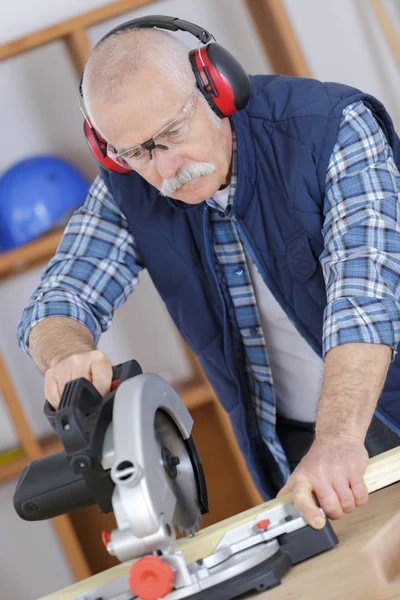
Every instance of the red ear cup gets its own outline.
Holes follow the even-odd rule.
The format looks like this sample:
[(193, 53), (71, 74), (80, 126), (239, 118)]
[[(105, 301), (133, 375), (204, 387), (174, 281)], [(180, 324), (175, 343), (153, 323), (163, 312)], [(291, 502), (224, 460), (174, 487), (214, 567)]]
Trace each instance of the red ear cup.
[(217, 43), (211, 43), (189, 53), (189, 59), (199, 88), (215, 113), (222, 118), (227, 117), (244, 108), (247, 104), (250, 94), (250, 81), (247, 73), (231, 53)]
[(125, 174), (133, 173), (131, 169), (125, 168), (118, 164), (108, 156), (106, 152), (107, 148), (107, 143), (89, 124), (86, 119), (84, 122), (84, 134), (89, 147), (96, 160), (107, 170), (114, 173)]

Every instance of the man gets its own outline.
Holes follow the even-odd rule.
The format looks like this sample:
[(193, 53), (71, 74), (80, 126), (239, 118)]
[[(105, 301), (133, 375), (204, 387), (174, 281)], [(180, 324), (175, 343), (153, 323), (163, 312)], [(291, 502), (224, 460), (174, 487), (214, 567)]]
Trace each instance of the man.
[(93, 51), (86, 66), (82, 86), (85, 109), (95, 127), (108, 144), (108, 155), (133, 171), (128, 175), (111, 174), (102, 168), (83, 207), (73, 215), (59, 247), (21, 319), (18, 339), (45, 376), (45, 395), (56, 407), (66, 381), (84, 375), (104, 394), (110, 389), (111, 359), (95, 349), (100, 334), (111, 324), (113, 312), (135, 288), (139, 271), (146, 266), (179, 330), (199, 357), (205, 371), (227, 411), (254, 479), (265, 498), (290, 489), (297, 505), (313, 528), (325, 525), (313, 495), (333, 520), (368, 501), (363, 477), (369, 456), (400, 444), (399, 365), (395, 352), (399, 339), (399, 260), (400, 243), (398, 206), (400, 147), (389, 116), (379, 101), (350, 87), (276, 76), (252, 77), (249, 105), (229, 119), (218, 119), (198, 90), (185, 47), (169, 34), (158, 30), (135, 29), (109, 37)]

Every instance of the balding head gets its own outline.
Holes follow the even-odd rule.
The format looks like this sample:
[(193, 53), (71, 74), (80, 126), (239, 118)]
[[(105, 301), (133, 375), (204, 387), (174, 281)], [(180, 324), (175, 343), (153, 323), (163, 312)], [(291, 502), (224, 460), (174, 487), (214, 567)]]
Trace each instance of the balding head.
[(88, 59), (84, 73), (82, 88), (85, 106), (89, 116), (96, 125), (96, 120), (93, 108), (111, 104), (121, 103), (129, 95), (140, 88), (145, 81), (152, 80), (154, 93), (156, 85), (167, 85), (175, 89), (176, 94), (182, 98), (186, 98), (195, 87), (196, 83), (192, 69), (188, 59), (189, 48), (182, 42), (167, 32), (157, 29), (136, 28), (131, 30), (116, 33), (94, 48)]

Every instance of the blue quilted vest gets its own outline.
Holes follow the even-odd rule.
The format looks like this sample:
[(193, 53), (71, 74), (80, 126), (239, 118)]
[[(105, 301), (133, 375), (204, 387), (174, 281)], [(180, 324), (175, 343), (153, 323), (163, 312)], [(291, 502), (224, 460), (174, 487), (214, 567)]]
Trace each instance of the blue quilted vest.
[[(230, 118), (237, 135), (238, 181), (233, 209), (235, 221), (246, 249), (259, 269), (267, 285), (296, 327), (317, 353), (321, 355), (323, 316), (326, 300), (324, 280), (318, 258), (324, 247), (322, 234), (324, 189), (327, 167), (337, 136), (342, 112), (346, 105), (361, 99), (373, 110), (393, 149), (396, 162), (400, 168), (400, 143), (388, 114), (380, 102), (356, 89), (344, 85), (280, 76), (251, 76), (251, 96), (247, 108)], [(230, 417), (235, 434), (256, 484), (265, 498), (275, 495), (271, 486), (279, 484), (279, 473), (261, 437), (251, 405), (242, 344), (231, 301), (214, 253), (210, 234), (209, 209), (205, 202), (195, 206), (164, 198), (136, 173), (125, 175), (111, 174), (103, 170), (102, 177), (126, 217), (143, 261), (171, 316), (182, 335), (200, 359), (203, 368)], [(400, 434), (400, 354), (391, 365), (376, 415)]]

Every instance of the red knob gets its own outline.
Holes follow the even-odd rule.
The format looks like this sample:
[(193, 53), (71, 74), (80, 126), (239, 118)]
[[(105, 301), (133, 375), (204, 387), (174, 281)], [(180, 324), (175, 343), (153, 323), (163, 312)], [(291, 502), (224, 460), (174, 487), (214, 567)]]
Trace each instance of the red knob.
[(164, 597), (173, 590), (173, 584), (175, 576), (170, 564), (159, 557), (150, 555), (136, 561), (130, 568), (129, 583), (131, 591), (135, 594), (142, 600), (157, 600)]
[(107, 531), (102, 531), (101, 538), (103, 543), (106, 548), (107, 546), (107, 545), (111, 540), (111, 533)]
[(269, 519), (267, 519), (265, 520), (259, 521), (257, 524), (257, 528), (261, 530), (267, 530), (270, 524), (271, 523)]

